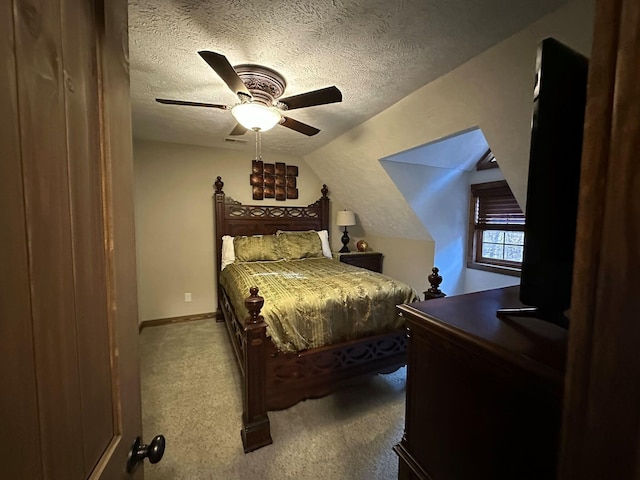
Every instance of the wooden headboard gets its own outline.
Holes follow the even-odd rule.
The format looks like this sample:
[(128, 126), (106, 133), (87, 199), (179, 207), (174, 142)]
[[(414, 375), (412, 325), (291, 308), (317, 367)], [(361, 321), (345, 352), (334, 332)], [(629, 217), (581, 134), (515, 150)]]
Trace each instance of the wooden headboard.
[(219, 175), (214, 183), (213, 206), (214, 216), (216, 256), (217, 260), (216, 269), (219, 268), (221, 258), (222, 236), (227, 235), (233, 236), (250, 235), (263, 235), (274, 234), (279, 230), (295, 231), (310, 230), (329, 230), (329, 205), (328, 190), (325, 184), (321, 190), (322, 197), (311, 205), (305, 206), (267, 205), (244, 205), (226, 195), (222, 189), (224, 184)]

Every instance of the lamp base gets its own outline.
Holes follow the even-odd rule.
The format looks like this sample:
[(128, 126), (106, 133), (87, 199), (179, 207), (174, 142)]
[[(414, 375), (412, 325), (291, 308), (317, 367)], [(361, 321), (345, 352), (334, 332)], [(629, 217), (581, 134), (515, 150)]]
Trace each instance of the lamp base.
[(348, 234), (347, 229), (348, 228), (344, 227), (344, 232), (342, 238), (341, 236), (341, 240), (343, 244), (343, 246), (341, 250), (338, 251), (341, 253), (349, 253), (350, 251), (348, 247), (347, 246), (350, 240)]

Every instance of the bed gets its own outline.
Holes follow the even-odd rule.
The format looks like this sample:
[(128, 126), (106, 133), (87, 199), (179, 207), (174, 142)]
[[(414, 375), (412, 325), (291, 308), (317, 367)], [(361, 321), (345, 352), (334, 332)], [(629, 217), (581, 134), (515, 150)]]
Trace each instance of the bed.
[[(222, 178), (218, 176), (214, 186), (215, 244), (218, 270), (224, 263), (225, 269), (218, 272), (218, 320), (225, 322), (242, 378), (243, 415), (241, 435), (245, 453), (252, 451), (272, 443), (267, 411), (285, 409), (305, 399), (322, 397), (364, 376), (380, 373), (390, 373), (405, 365), (407, 338), (402, 319), (397, 316), (395, 305), (415, 300), (415, 292), (407, 286), (388, 277), (315, 254), (307, 256), (305, 246), (315, 232), (329, 231), (329, 202), (327, 187), (323, 186), (320, 200), (305, 207), (254, 205), (244, 205), (224, 194)], [(358, 286), (360, 290), (337, 299), (320, 302), (326, 310), (316, 310), (316, 299), (322, 283), (330, 285), (328, 290), (341, 291), (348, 282)], [(260, 252), (268, 251), (274, 238), (286, 253), (285, 260), (254, 255), (256, 242), (260, 240)], [(227, 265), (226, 255), (231, 241), (236, 245), (236, 253), (244, 255), (240, 260)], [(368, 303), (363, 306), (351, 305), (349, 297), (359, 297)], [(295, 311), (300, 319), (296, 326), (289, 323), (289, 311)], [(373, 298), (373, 294), (386, 296), (384, 301)], [(328, 238), (321, 244), (326, 255)], [(278, 282), (269, 283), (269, 278), (278, 277)], [(330, 294), (325, 292), (319, 295), (330, 299)], [(250, 249), (239, 240), (249, 241)], [(311, 251), (317, 252), (315, 243)], [(284, 285), (286, 277), (291, 283)]]

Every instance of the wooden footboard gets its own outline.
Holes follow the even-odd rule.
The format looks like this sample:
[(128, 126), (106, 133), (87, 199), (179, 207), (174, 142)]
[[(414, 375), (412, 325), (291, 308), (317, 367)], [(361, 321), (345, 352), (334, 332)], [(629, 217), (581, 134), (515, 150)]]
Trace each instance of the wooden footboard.
[(244, 356), (244, 322), (239, 320), (227, 295), (223, 288), (219, 286), (218, 293), (219, 307), (222, 313), (223, 319), (226, 325), (239, 368), (244, 376), (243, 354)]
[(322, 397), (350, 384), (363, 377), (379, 373), (391, 373), (404, 365), (406, 361), (407, 334), (405, 329), (296, 353), (280, 353), (266, 333), (266, 325), (260, 312), (265, 300), (258, 295), (258, 289), (254, 286), (245, 302), (249, 315), (241, 322), (232, 307), (224, 290), (220, 289), (221, 306), (229, 334), (242, 376), (243, 396), (243, 427), (241, 432), (245, 453), (272, 443), (267, 411), (287, 408), (305, 399)]
[(405, 328), (385, 334), (318, 348), (297, 353), (282, 353), (274, 349), (268, 353), (269, 359), (266, 365), (266, 390), (268, 410), (277, 410), (287, 408), (305, 399), (322, 397), (356, 381), (358, 378), (378, 373), (391, 373), (406, 364), (407, 333)]

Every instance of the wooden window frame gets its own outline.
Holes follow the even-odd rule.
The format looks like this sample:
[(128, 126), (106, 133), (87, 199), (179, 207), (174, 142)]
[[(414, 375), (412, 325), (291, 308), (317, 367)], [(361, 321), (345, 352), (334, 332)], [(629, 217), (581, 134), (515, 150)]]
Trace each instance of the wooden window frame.
[(486, 230), (513, 231), (524, 231), (524, 224), (504, 224), (495, 229), (479, 228), (476, 224), (476, 198), (483, 196), (477, 193), (492, 191), (496, 194), (504, 194), (506, 189), (512, 195), (508, 185), (505, 180), (471, 185), (470, 191), (469, 212), (468, 244), (467, 249), (467, 268), (481, 270), (506, 275), (520, 277), (521, 267), (521, 262), (514, 262), (503, 260), (489, 259), (482, 257), (481, 253), (482, 245), (482, 233)]
[(481, 170), (491, 169), (494, 168), (498, 168), (499, 166), (495, 157), (489, 148), (476, 164), (476, 170), (480, 171)]

